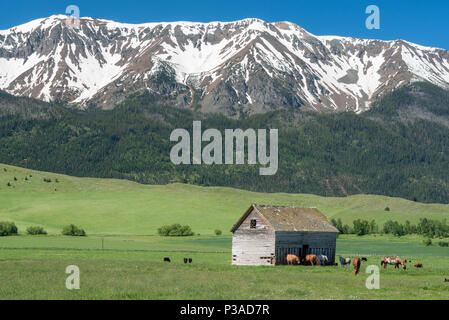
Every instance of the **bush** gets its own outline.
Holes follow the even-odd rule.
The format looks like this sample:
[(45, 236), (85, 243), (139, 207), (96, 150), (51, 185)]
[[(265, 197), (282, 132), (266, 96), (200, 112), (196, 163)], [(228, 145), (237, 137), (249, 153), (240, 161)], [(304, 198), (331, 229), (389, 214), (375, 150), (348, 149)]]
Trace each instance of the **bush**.
[(423, 240), (424, 245), (427, 246), (431, 246), (432, 244), (432, 240), (430, 239), (425, 239), (427, 240)]
[(216, 236), (218, 236), (222, 235), (222, 231), (218, 229), (217, 229), (214, 231)]
[(158, 234), (161, 236), (192, 236), (195, 234), (194, 233), (189, 225), (182, 226), (179, 224), (172, 224), (174, 225), (169, 225), (163, 226), (158, 229)]
[(27, 233), (27, 234), (32, 235), (46, 235), (47, 233), (42, 227), (36, 226), (31, 226), (26, 229)]
[(0, 236), (5, 236), (16, 235), (18, 232), (18, 230), (16, 226), (13, 222), (0, 222)]
[(389, 209), (391, 208), (387, 207), (383, 210), (389, 212), (391, 210)]
[(378, 231), (378, 227), (374, 220), (370, 221), (357, 219), (353, 221), (353, 232), (358, 235), (361, 236), (363, 235), (376, 233)]
[(449, 247), (449, 242), (445, 242), (441, 241), (437, 243), (439, 244), (438, 245), (441, 247)]
[(86, 236), (86, 234), (84, 230), (72, 224), (69, 225), (64, 227), (62, 231), (62, 235), (71, 236)]
[(343, 225), (342, 220), (339, 218), (338, 220), (332, 219), (331, 220), (332, 224), (338, 229), (341, 234), (350, 234), (354, 233), (354, 230), (348, 225), (347, 224)]

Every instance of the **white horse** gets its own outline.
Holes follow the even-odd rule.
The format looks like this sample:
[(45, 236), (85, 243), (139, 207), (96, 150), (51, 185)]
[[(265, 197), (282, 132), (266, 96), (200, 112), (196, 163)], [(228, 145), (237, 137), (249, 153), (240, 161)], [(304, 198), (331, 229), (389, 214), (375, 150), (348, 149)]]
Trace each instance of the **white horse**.
[(322, 265), (327, 265), (329, 261), (328, 262), (328, 257), (326, 255), (318, 254), (317, 255), (317, 256), (320, 261)]
[(340, 256), (339, 258), (341, 266), (349, 265), (351, 263), (351, 259), (349, 258), (344, 258)]

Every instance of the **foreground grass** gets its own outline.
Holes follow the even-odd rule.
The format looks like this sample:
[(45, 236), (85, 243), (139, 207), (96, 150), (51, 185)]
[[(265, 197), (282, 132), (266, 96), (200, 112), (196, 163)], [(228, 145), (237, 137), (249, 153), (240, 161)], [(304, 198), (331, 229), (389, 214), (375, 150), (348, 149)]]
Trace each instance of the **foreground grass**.
[[(449, 267), (449, 260), (445, 258), (420, 258), (420, 262), (424, 263), (424, 269), (395, 270), (391, 268), (381, 271), (380, 290), (367, 290), (364, 284), (368, 275), (364, 273), (367, 264), (362, 264), (362, 273), (355, 277), (351, 267), (305, 267), (301, 266), (253, 267), (242, 267), (230, 266), (230, 254), (169, 253), (172, 263), (165, 263), (161, 261), (168, 253), (145, 252), (118, 252), (98, 251), (92, 252), (72, 250), (36, 250), (0, 249), (0, 299), (449, 299), (449, 285), (443, 281)], [(81, 289), (72, 291), (65, 289), (65, 268), (73, 263), (81, 269)], [(368, 264), (378, 264), (379, 257), (368, 257)], [(193, 258), (193, 263), (185, 265), (182, 261), (185, 256)]]
[[(363, 237), (348, 236), (340, 237), (337, 242), (337, 255), (350, 257), (357, 253), (367, 255), (368, 262), (362, 264), (361, 275), (354, 276), (352, 267), (306, 267), (302, 266), (250, 267), (231, 266), (231, 237), (189, 237), (185, 238), (135, 237), (120, 236), (108, 238), (109, 250), (100, 250), (95, 246), (89, 247), (90, 241), (95, 244), (102, 237), (77, 238), (56, 236), (42, 237), (18, 236), (0, 238), (0, 284), (0, 299), (449, 299), (449, 284), (444, 283), (444, 278), (449, 278), (449, 260), (447, 248), (425, 247), (416, 239), (409, 237), (400, 239), (383, 236), (373, 242), (373, 236)], [(379, 265), (381, 256), (396, 254), (406, 257), (410, 261), (407, 270), (396, 270), (389, 266), (386, 270), (381, 269), (381, 290), (366, 290), (365, 283), (368, 274), (364, 273), (367, 265)], [(68, 265), (77, 265), (81, 271), (81, 290), (70, 291), (65, 288), (65, 270)], [(47, 250), (43, 248), (61, 241), (64, 246), (75, 248), (84, 246), (85, 250), (55, 248)], [(423, 269), (412, 268), (417, 261), (425, 264)], [(194, 259), (192, 264), (183, 264), (185, 256)], [(170, 257), (172, 263), (163, 263), (163, 257)], [(24, 249), (33, 243), (35, 249)], [(369, 255), (374, 252), (382, 252), (382, 255)], [(115, 240), (116, 249), (111, 247)]]
[[(88, 234), (141, 235), (155, 235), (159, 226), (176, 222), (190, 225), (197, 234), (212, 235), (215, 229), (220, 229), (226, 234), (251, 203), (305, 206), (314, 206), (329, 217), (341, 218), (345, 223), (351, 223), (355, 219), (375, 219), (379, 225), (390, 219), (402, 222), (409, 220), (415, 224), (422, 217), (441, 219), (449, 217), (449, 205), (437, 204), (424, 204), (397, 198), (369, 195), (361, 195), (339, 198), (300, 194), (267, 194), (220, 187), (202, 187), (179, 184), (160, 186), (142, 185), (124, 180), (79, 178), (50, 173), (34, 171), (0, 164), (0, 221), (5, 220), (14, 221), (23, 234), (27, 226), (36, 225), (44, 227), (49, 233), (60, 234), (63, 226), (72, 223), (79, 225), (85, 229)], [(49, 183), (43, 179), (52, 179)], [(391, 211), (384, 211), (387, 206)]]

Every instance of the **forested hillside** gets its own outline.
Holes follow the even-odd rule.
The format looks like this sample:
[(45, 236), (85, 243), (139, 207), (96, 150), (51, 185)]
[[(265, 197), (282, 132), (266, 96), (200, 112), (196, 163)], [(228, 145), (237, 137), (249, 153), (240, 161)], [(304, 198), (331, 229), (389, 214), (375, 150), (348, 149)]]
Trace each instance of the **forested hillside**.
[[(295, 110), (282, 110), (236, 120), (213, 114), (201, 114), (191, 110), (157, 106), (152, 106), (151, 97), (146, 95), (134, 96), (110, 111), (104, 111), (93, 108), (83, 111), (32, 101), (33, 107), (22, 101), (14, 107), (14, 97), (4, 94), (0, 95), (0, 162), (35, 169), (80, 176), (125, 178), (148, 184), (163, 184), (171, 182), (182, 182), (208, 186), (214, 185), (229, 186), (263, 192), (289, 192), (336, 196), (364, 193), (402, 197), (422, 202), (434, 202), (449, 203), (449, 92), (427, 84), (415, 84), (403, 88), (377, 101), (371, 111), (358, 115), (350, 112), (325, 114)], [(203, 129), (216, 128), (222, 131), (226, 128), (279, 128), (279, 170), (275, 176), (259, 176), (259, 165), (216, 165), (212, 166), (174, 165), (169, 160), (170, 149), (175, 143), (168, 141), (173, 128), (185, 128), (191, 131), (193, 120), (202, 120)]]

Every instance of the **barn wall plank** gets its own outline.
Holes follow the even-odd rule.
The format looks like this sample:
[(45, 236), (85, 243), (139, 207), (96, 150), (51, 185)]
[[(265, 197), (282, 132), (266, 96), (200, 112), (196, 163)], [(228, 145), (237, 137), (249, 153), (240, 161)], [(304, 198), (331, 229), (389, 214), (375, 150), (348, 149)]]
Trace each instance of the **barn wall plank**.
[[(252, 211), (242, 223), (238, 229), (233, 233), (232, 242), (232, 265), (272, 265), (275, 251), (275, 234), (265, 223), (260, 214)], [(252, 219), (256, 220), (256, 228), (250, 228), (250, 222)]]

